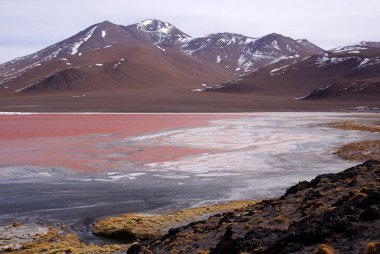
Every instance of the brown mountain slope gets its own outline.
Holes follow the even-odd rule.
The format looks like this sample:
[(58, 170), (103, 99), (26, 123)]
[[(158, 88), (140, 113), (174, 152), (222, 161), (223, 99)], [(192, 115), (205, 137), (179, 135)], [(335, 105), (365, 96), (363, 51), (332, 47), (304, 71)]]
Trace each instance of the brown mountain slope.
[(264, 67), (248, 75), (243, 76), (238, 79), (216, 86), (207, 88), (204, 90), (212, 91), (236, 93), (249, 93), (259, 95), (287, 96), (289, 99), (294, 98), (301, 98), (315, 90), (321, 91), (331, 86), (326, 92), (324, 96), (315, 96), (314, 99), (321, 98), (340, 97), (338, 99), (357, 100), (365, 101), (367, 99), (373, 102), (380, 97), (380, 88), (378, 84), (380, 80), (380, 48), (360, 46), (360, 50), (358, 47), (350, 47), (350, 50), (342, 50), (320, 53), (303, 59), (294, 63), (279, 62)]
[[(156, 20), (146, 20), (129, 26), (117, 25), (107, 21), (93, 25), (73, 36), (35, 53), (0, 65), (0, 111), (113, 111), (134, 112), (138, 111), (169, 112), (267, 111), (310, 110), (344, 110), (348, 108), (363, 105), (378, 107), (380, 50), (376, 42), (363, 42), (358, 45), (337, 48), (326, 52), (306, 40), (297, 40), (277, 34), (272, 34), (259, 38), (254, 38), (232, 33), (219, 33), (197, 38), (193, 38), (169, 23)], [(215, 91), (228, 93), (203, 93), (203, 91)], [(294, 98), (309, 99), (295, 101)]]
[(22, 79), (18, 79), (12, 84), (11, 89), (4, 89), (0, 91), (4, 94), (7, 93), (12, 96), (16, 96), (21, 93), (44, 91), (45, 92), (84, 92), (118, 90), (133, 90), (145, 88), (160, 89), (191, 90), (197, 88), (203, 83), (219, 81), (232, 77), (233, 74), (215, 65), (211, 65), (200, 62), (188, 56), (169, 50), (164, 52), (154, 47), (147, 45), (135, 43), (117, 44), (111, 47), (99, 49), (90, 53), (83, 53), (81, 57), (74, 56), (44, 63), (25, 74)]

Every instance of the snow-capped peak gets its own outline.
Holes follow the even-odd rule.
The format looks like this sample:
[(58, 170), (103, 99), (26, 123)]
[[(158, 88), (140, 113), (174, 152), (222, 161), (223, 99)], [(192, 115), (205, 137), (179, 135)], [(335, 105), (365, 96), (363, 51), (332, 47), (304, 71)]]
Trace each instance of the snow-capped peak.
[(227, 45), (225, 46), (232, 45), (240, 45), (245, 46), (250, 43), (255, 41), (256, 39), (239, 34), (231, 33), (215, 33), (207, 36), (205, 36), (209, 39), (206, 41), (210, 42), (217, 43), (220, 45)]
[(364, 50), (367, 48), (360, 46), (340, 46), (342, 47), (338, 47), (332, 50), (331, 51), (331, 52), (336, 53), (359, 53), (361, 49), (362, 50)]
[(152, 19), (149, 19), (142, 21), (138, 23), (138, 27), (140, 24), (140, 26), (144, 26), (144, 27), (149, 25), (153, 23), (154, 20)]
[(380, 48), (380, 42), (362, 41), (360, 41), (360, 42), (352, 44), (341, 46), (335, 48), (329, 51), (336, 53), (360, 53), (361, 50), (365, 50), (373, 48)]
[(362, 41), (357, 44), (359, 45), (365, 46), (369, 47), (380, 48), (380, 42), (366, 41)]
[(148, 19), (137, 23), (137, 29), (140, 30), (147, 32), (156, 32), (166, 34), (170, 34), (171, 30), (175, 28), (174, 26), (167, 22), (163, 22), (159, 20)]
[(153, 44), (157, 46), (158, 45), (162, 47), (171, 46), (175, 45), (180, 44), (187, 40), (190, 36), (184, 33), (168, 22), (164, 22), (159, 20), (152, 19), (148, 19), (134, 24), (123, 28), (136, 39), (140, 41), (148, 41)]

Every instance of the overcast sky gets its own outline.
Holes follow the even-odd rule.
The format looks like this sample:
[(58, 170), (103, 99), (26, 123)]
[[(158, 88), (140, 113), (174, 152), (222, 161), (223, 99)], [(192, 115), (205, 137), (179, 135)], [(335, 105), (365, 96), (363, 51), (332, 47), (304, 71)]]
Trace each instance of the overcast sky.
[(31, 53), (71, 36), (91, 25), (106, 20), (118, 24), (127, 25), (143, 20), (153, 18), (169, 22), (176, 26), (181, 30), (193, 36), (200, 36), (217, 32), (234, 32), (253, 37), (259, 37), (274, 32), (289, 36), (295, 39), (305, 38), (326, 49), (353, 43), (364, 40), (371, 41), (380, 41), (380, 0), (374, 0), (220, 0), (0, 0), (0, 63)]

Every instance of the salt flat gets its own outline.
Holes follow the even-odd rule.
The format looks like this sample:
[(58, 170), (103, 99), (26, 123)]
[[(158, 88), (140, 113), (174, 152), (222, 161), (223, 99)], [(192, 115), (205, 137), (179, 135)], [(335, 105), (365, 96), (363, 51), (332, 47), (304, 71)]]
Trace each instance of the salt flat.
[(366, 139), (374, 139), (378, 134), (343, 130), (326, 127), (327, 123), (339, 121), (361, 121), (379, 119), (379, 114), (329, 113), (254, 113), (250, 114), (185, 114), (155, 115), (105, 114), (83, 115), (62, 114), (0, 115), (1, 140), (0, 147), (0, 224), (15, 220), (27, 222), (63, 222), (69, 224), (72, 229), (81, 233), (83, 237), (91, 237), (87, 226), (97, 217), (129, 212), (164, 212), (197, 205), (215, 203), (238, 199), (260, 199), (279, 195), (289, 186), (302, 180), (309, 180), (320, 174), (340, 171), (355, 164), (338, 159), (333, 153), (341, 144)]

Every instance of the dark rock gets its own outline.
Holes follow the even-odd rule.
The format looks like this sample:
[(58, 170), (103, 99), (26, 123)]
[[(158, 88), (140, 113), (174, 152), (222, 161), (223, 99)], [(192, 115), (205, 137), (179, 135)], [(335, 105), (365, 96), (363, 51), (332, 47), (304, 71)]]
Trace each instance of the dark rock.
[(142, 250), (142, 249), (141, 245), (137, 244), (132, 245), (129, 249), (128, 248), (127, 254), (137, 254), (141, 252)]
[(225, 232), (222, 238), (224, 240), (230, 240), (232, 238), (233, 234), (232, 228), (230, 227), (228, 227)]
[(234, 214), (232, 212), (228, 212), (224, 214), (223, 214), (222, 218), (219, 220), (218, 225), (222, 225), (223, 223), (227, 223), (232, 222), (230, 221), (234, 218)]
[(375, 206), (371, 206), (367, 208), (360, 214), (360, 218), (363, 220), (368, 220), (368, 221), (372, 220), (376, 220), (380, 218), (380, 213), (379, 209)]
[(311, 191), (307, 191), (304, 195), (304, 196), (303, 200), (305, 201), (313, 199), (315, 199), (319, 198), (323, 196), (321, 192), (319, 191), (313, 190), (309, 190)]
[(337, 207), (339, 207), (348, 201), (349, 201), (352, 196), (350, 192), (349, 194), (345, 195), (340, 198), (334, 203), (333, 204), (332, 206)]
[(348, 214), (354, 214), (358, 211), (352, 206), (347, 206), (344, 210), (345, 213)]
[(303, 181), (289, 188), (286, 192), (284, 196), (285, 197), (291, 194), (294, 194), (301, 190), (305, 189), (308, 186), (309, 182), (305, 181)]
[(225, 232), (221, 239), (218, 243), (216, 247), (217, 248), (212, 249), (210, 253), (211, 254), (240, 254), (241, 252), (241, 248), (240, 248), (238, 243), (236, 240), (232, 239), (233, 233), (232, 228), (230, 227), (228, 227)]
[(333, 238), (336, 234), (343, 233), (351, 236), (354, 232), (352, 223), (344, 216), (340, 216), (334, 212), (330, 212), (313, 218), (308, 217), (299, 222), (293, 223), (289, 228), (288, 232), (282, 235), (279, 235), (273, 244), (271, 244), (266, 253), (288, 253), (298, 251), (299, 246), (309, 246), (325, 242), (329, 238)]
[(359, 221), (359, 216), (357, 215), (347, 215), (346, 217), (350, 222), (354, 222)]
[(173, 236), (179, 232), (183, 229), (183, 227), (180, 227), (176, 228), (170, 228), (168, 232), (167, 236)]
[(366, 197), (358, 201), (357, 204), (358, 207), (363, 208), (373, 205), (378, 204), (380, 204), (380, 190), (369, 190)]

